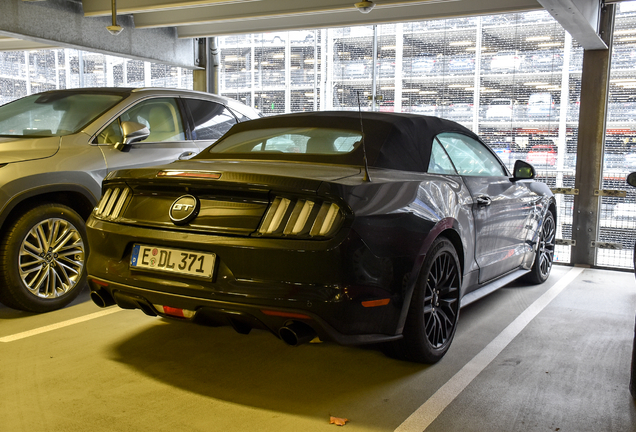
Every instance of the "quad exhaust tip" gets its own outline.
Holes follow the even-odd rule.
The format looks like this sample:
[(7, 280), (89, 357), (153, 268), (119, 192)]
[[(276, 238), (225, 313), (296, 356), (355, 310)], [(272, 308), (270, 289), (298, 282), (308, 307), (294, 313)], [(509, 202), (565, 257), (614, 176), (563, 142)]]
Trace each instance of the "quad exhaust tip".
[(299, 322), (293, 322), (279, 329), (279, 336), (284, 342), (291, 346), (297, 346), (310, 341), (316, 337), (316, 333), (309, 325)]
[(98, 307), (103, 308), (114, 305), (115, 301), (109, 293), (105, 290), (94, 290), (96, 291), (91, 291), (90, 296), (91, 299)]

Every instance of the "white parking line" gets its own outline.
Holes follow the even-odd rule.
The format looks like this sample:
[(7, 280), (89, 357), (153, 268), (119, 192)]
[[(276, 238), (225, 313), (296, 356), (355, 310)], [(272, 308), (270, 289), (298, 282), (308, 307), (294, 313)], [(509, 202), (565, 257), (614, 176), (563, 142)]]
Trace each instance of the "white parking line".
[(0, 342), (7, 343), (44, 333), (76, 324), (115, 313), (124, 310), (117, 307), (113, 307), (108, 309), (80, 317), (38, 328), (0, 338)]
[(442, 412), (507, 346), (526, 326), (584, 270), (583, 268), (572, 268), (551, 288), (547, 291), (523, 312), (490, 343), (447, 382), (397, 428), (394, 432), (423, 432)]

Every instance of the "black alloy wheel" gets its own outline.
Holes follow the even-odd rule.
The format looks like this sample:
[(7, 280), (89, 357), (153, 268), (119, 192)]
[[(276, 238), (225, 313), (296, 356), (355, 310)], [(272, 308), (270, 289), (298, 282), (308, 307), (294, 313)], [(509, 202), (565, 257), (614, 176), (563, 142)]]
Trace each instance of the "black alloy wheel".
[(459, 299), (461, 283), (461, 269), (456, 251), (451, 242), (446, 237), (439, 237), (433, 243), (423, 263), (419, 278), (414, 290), (403, 334), (403, 339), (394, 343), (398, 349), (394, 349), (393, 354), (415, 362), (428, 363), (435, 363), (443, 357), (449, 348), (455, 333), (459, 312), (460, 303)]
[(536, 284), (540, 284), (544, 282), (548, 279), (552, 268), (555, 248), (556, 228), (555, 220), (552, 211), (548, 210), (543, 220), (534, 263), (526, 279), (531, 283)]
[(86, 271), (85, 264), (88, 253), (88, 246), (84, 221), (75, 211), (66, 206), (58, 204), (43, 204), (29, 210), (11, 223), (0, 243), (0, 302), (12, 308), (32, 312), (46, 312), (62, 308), (75, 299), (86, 284)]

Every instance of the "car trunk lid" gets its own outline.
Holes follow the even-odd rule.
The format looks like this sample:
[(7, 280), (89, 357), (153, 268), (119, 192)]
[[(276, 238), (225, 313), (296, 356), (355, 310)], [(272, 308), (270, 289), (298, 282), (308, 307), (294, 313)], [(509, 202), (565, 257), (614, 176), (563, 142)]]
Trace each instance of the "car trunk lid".
[[(104, 197), (97, 211), (99, 217), (115, 219), (119, 222), (168, 229), (221, 234), (248, 235), (256, 232), (271, 202), (277, 196), (287, 196), (299, 199), (317, 197), (322, 182), (331, 182), (361, 175), (360, 167), (318, 165), (302, 163), (277, 162), (215, 161), (187, 161), (148, 169), (122, 170), (116, 172), (114, 181), (105, 180)], [(180, 210), (177, 200), (188, 195), (195, 196), (198, 215), (186, 224), (174, 223), (174, 205)]]

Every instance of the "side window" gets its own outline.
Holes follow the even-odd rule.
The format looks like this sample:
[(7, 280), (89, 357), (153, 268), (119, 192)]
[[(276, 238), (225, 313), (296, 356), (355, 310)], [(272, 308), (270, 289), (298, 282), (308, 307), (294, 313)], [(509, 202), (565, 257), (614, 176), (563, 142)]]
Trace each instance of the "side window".
[(482, 143), (462, 134), (454, 133), (442, 133), (436, 137), (447, 153), (456, 169), (458, 174), (466, 176), (507, 176), (506, 171), (496, 158)]
[(193, 136), (195, 140), (216, 140), (225, 134), (237, 121), (231, 111), (222, 105), (211, 101), (184, 98), (183, 100), (188, 107), (193, 118), (194, 124)]
[(104, 129), (99, 133), (95, 141), (98, 144), (114, 144), (118, 143), (123, 142), (123, 132), (120, 123), (119, 118), (118, 118), (112, 122)]
[(185, 135), (181, 115), (176, 102), (173, 98), (159, 98), (142, 101), (128, 110), (106, 127), (98, 136), (96, 142), (100, 144), (112, 144), (123, 141), (123, 137), (121, 123), (128, 121), (140, 123), (148, 127), (150, 131), (150, 136), (141, 142), (158, 142), (181, 141), (185, 141)]
[(238, 120), (240, 122), (251, 120), (251, 118), (245, 115), (234, 109), (233, 109), (231, 110), (230, 110), (235, 116)]
[(456, 175), (457, 173), (454, 168), (452, 163), (445, 151), (437, 140), (434, 140), (432, 148), (431, 155), (427, 172), (435, 174), (443, 174)]

